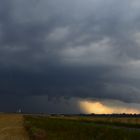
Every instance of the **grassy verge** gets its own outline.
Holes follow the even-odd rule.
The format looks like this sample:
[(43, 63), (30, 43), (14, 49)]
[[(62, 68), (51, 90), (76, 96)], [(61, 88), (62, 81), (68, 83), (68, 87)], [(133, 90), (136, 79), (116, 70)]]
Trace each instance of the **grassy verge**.
[(25, 118), (25, 124), (27, 131), (28, 129), (29, 134), (33, 140), (135, 140), (133, 139), (138, 140), (140, 137), (140, 131), (138, 130), (130, 130), (123, 128), (118, 128), (116, 129), (110, 126), (100, 126), (93, 122), (86, 122), (85, 120), (77, 119), (69, 119), (45, 117), (41, 117), (27, 116)]
[(97, 118), (99, 117), (95, 118), (97, 117), (93, 118), (83, 117), (79, 117), (79, 120), (83, 122), (88, 122), (86, 123), (90, 122), (88, 123), (94, 122), (95, 124), (108, 125), (112, 126), (125, 127), (132, 128), (136, 128), (140, 129), (140, 118), (124, 118), (126, 117), (122, 118), (113, 118), (109, 117), (103, 118)]

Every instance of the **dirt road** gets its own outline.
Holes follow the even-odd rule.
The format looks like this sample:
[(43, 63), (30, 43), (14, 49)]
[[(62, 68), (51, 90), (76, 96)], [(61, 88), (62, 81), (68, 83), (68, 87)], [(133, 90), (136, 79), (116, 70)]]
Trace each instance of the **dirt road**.
[(9, 114), (11, 115), (7, 114), (8, 115), (4, 114), (0, 114), (0, 140), (29, 140), (29, 138), (26, 131), (25, 130), (23, 126), (23, 116), (21, 115)]

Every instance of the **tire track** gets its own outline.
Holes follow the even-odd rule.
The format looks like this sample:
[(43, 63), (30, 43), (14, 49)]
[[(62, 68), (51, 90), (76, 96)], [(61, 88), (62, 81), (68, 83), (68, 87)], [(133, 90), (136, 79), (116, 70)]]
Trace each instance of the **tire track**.
[(23, 122), (24, 120), (22, 115), (13, 115), (15, 114), (7, 115), (1, 114), (0, 117), (0, 124), (2, 124), (0, 128), (0, 140), (29, 140), (29, 138), (25, 129), (23, 125)]

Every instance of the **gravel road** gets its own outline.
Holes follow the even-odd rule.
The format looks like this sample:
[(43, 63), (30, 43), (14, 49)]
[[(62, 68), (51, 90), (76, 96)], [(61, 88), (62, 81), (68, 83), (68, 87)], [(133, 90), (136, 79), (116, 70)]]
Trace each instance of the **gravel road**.
[(23, 116), (21, 115), (9, 114), (11, 115), (7, 114), (0, 114), (0, 140), (29, 140), (29, 138), (25, 129), (24, 130), (23, 121)]

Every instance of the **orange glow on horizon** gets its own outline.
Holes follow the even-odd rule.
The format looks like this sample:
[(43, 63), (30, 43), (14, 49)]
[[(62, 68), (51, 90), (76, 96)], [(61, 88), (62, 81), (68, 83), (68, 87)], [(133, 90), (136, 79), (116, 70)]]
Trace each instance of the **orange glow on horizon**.
[(132, 114), (136, 113), (136, 114), (140, 113), (140, 110), (132, 108), (124, 107), (113, 107), (107, 106), (98, 101), (93, 102), (91, 101), (80, 101), (79, 104), (82, 112), (84, 113), (91, 114), (89, 113), (101, 114), (105, 114), (120, 113), (132, 113)]

